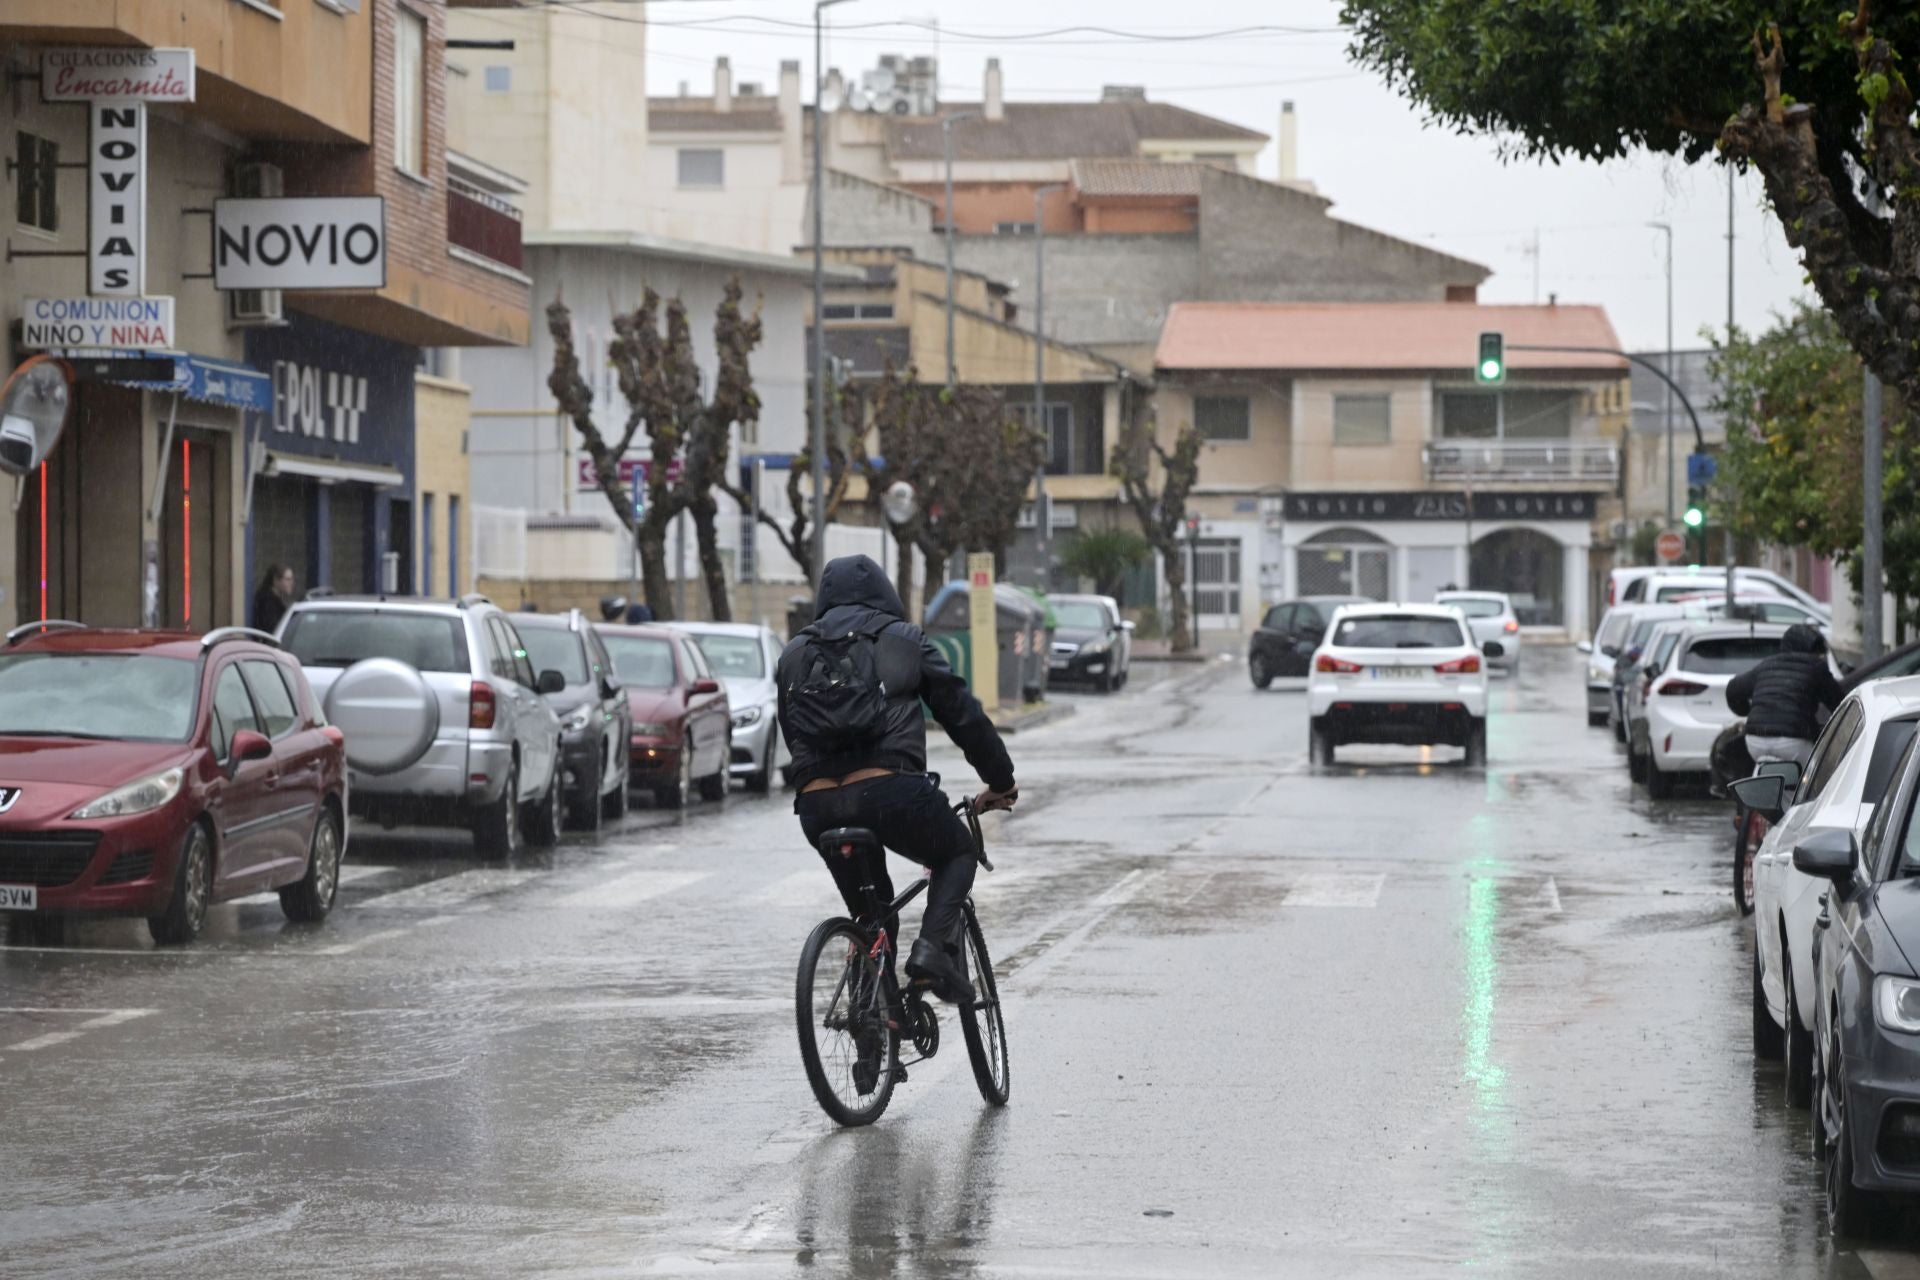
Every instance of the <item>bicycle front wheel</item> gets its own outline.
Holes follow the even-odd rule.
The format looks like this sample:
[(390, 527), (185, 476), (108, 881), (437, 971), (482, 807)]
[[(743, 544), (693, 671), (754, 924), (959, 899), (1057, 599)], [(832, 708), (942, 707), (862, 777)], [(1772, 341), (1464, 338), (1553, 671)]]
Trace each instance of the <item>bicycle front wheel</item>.
[(898, 1054), (898, 1033), (889, 1016), (883, 969), (870, 954), (871, 940), (850, 921), (843, 918), (825, 921), (812, 932), (803, 950), (797, 978), (796, 1011), (799, 1045), (809, 1084), (819, 1104), (836, 1122), (850, 1127), (871, 1124), (885, 1111), (893, 1091)]
[(1005, 1106), (1010, 1097), (1010, 1062), (1006, 1040), (1002, 1005), (993, 970), (976, 914), (970, 901), (965, 908), (966, 964), (976, 997), (962, 1009), (962, 1028), (977, 1085), (984, 1100), (995, 1106)]

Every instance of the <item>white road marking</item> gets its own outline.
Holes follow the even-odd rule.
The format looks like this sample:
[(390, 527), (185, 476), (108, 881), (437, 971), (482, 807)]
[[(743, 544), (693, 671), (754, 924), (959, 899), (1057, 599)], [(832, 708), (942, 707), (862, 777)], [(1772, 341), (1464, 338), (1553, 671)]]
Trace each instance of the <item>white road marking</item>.
[(449, 923), (460, 917), (452, 915), (440, 915), (421, 920), (406, 927), (381, 930), (350, 941), (316, 949), (312, 954), (326, 956), (335, 956), (353, 953), (376, 943), (387, 941), (407, 935), (417, 929)]
[(6, 1047), (9, 1052), (32, 1052), (62, 1044), (77, 1038), (89, 1031), (117, 1025), (150, 1015), (159, 1011), (149, 1008), (108, 1010), (30, 1010), (26, 1009), (4, 1010), (0, 1012), (56, 1014), (78, 1014), (85, 1013), (97, 1015), (69, 1030), (46, 1033)]
[(427, 909), (440, 910), (511, 889), (544, 873), (530, 870), (475, 869), (440, 878), (370, 898), (355, 905), (364, 909)]
[(590, 888), (567, 895), (560, 899), (560, 905), (567, 907), (595, 907), (610, 910), (622, 910), (709, 878), (713, 872), (646, 869), (627, 873)]
[[(346, 865), (339, 868), (338, 879), (340, 887), (397, 871), (397, 867), (365, 865)], [(256, 905), (279, 904), (278, 891), (270, 890), (229, 901), (231, 905)]]
[(1545, 910), (1551, 913), (1562, 913), (1563, 909), (1555, 877), (1549, 876), (1545, 881), (1544, 904)]
[(817, 865), (790, 874), (767, 885), (752, 896), (754, 901), (789, 906), (809, 906), (832, 907), (840, 901), (837, 889), (825, 867)]
[(1384, 885), (1385, 874), (1305, 873), (1297, 876), (1284, 897), (1282, 905), (1290, 907), (1375, 908)]

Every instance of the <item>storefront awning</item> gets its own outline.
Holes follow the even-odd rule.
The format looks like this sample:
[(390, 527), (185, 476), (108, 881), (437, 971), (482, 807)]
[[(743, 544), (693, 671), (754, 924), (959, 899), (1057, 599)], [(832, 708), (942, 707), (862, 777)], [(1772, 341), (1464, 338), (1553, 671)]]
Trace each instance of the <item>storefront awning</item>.
[(404, 474), (395, 468), (372, 464), (343, 462), (269, 450), (261, 474), (268, 476), (290, 476), (311, 478), (323, 484), (354, 483), (380, 487), (403, 486), (406, 482)]
[(176, 393), (189, 399), (248, 411), (266, 411), (272, 405), (272, 383), (268, 375), (242, 363), (203, 355), (128, 350), (107, 352), (64, 353), (81, 368), (90, 359), (138, 359), (149, 362), (172, 362), (172, 377), (167, 379), (127, 379), (108, 376), (105, 380), (143, 389)]

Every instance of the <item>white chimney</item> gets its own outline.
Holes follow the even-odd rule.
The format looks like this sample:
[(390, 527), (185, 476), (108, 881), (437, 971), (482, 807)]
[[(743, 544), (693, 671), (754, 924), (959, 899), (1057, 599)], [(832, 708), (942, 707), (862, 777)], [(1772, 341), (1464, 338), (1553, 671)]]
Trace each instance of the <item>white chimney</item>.
[(1297, 119), (1292, 101), (1282, 101), (1278, 138), (1278, 180), (1283, 183), (1297, 180)]
[(778, 107), (782, 134), (781, 145), (783, 182), (799, 183), (804, 159), (800, 63), (796, 59), (781, 62)]
[(987, 59), (984, 80), (983, 117), (991, 122), (1004, 119), (1003, 77), (999, 58)]
[(731, 112), (733, 104), (733, 82), (729, 59), (723, 56), (717, 59), (714, 72), (714, 108), (716, 112), (725, 113)]

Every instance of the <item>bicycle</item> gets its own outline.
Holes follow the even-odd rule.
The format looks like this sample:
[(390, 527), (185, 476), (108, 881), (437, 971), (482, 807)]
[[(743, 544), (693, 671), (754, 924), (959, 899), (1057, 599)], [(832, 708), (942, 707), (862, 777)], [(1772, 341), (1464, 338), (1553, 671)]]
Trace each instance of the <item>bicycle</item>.
[[(834, 917), (815, 927), (803, 948), (796, 985), (797, 1028), (802, 1059), (812, 1091), (825, 1112), (843, 1126), (872, 1124), (887, 1109), (895, 1084), (906, 1080), (905, 1068), (934, 1058), (940, 1044), (940, 1025), (924, 981), (914, 980), (903, 991), (894, 972), (895, 943), (885, 925), (930, 884), (925, 875), (886, 904), (873, 884), (864, 885), (864, 907), (857, 919)], [(965, 947), (961, 961), (974, 987), (974, 999), (957, 1007), (979, 1093), (989, 1105), (1004, 1106), (1009, 1098), (1010, 1064), (997, 985), (971, 895), (963, 905)], [(863, 867), (877, 867), (887, 854), (870, 830), (840, 827), (821, 835), (822, 856), (861, 858)], [(974, 801), (969, 797), (953, 807), (967, 822), (980, 866), (991, 873)], [(903, 1034), (919, 1055), (902, 1063), (899, 1055)]]

